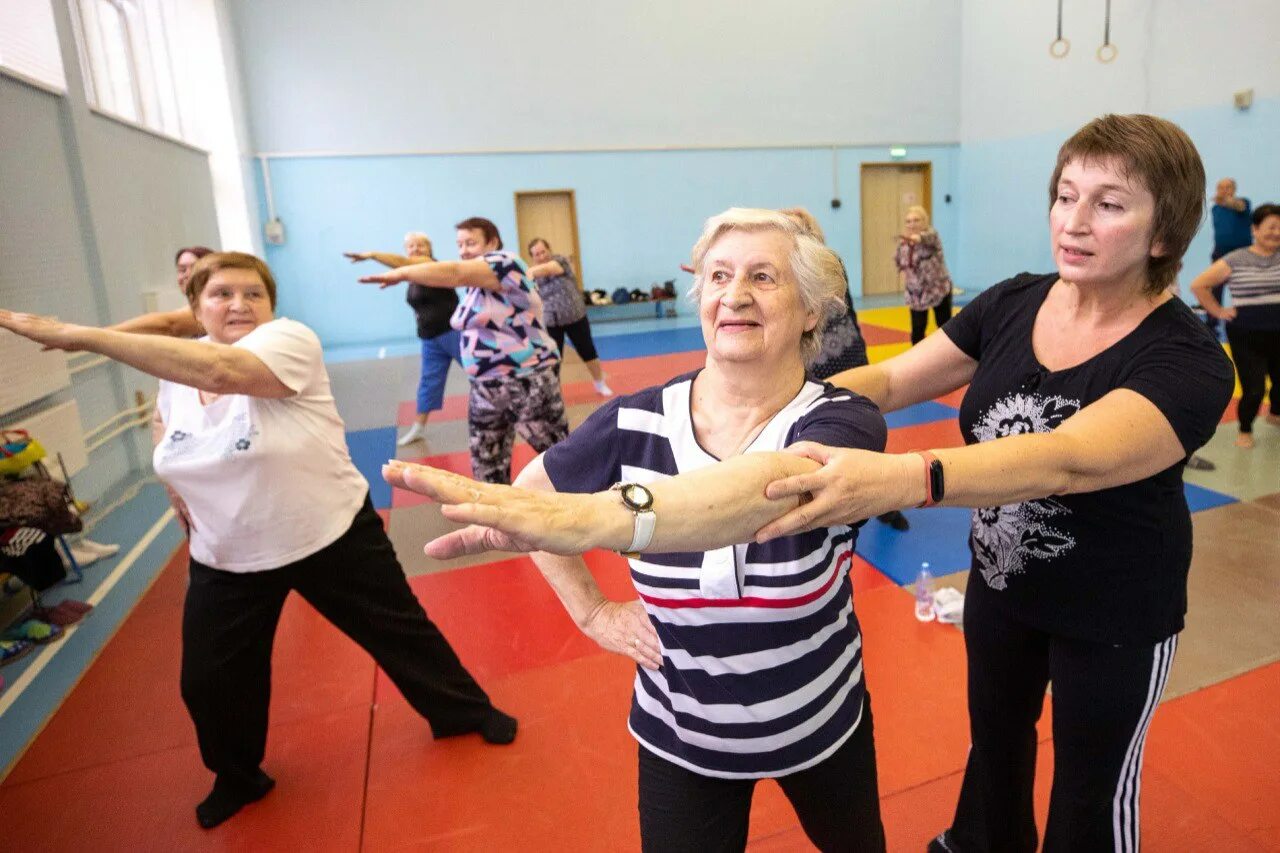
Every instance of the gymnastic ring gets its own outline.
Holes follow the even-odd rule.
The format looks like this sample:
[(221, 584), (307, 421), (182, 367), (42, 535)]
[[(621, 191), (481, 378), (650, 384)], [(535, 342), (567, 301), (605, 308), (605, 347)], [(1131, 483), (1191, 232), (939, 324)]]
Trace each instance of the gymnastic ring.
[(1063, 38), (1058, 38), (1049, 45), (1049, 52), (1052, 57), (1060, 59), (1066, 57), (1070, 50), (1070, 40)]
[(1103, 63), (1110, 63), (1118, 56), (1118, 48), (1113, 44), (1109, 43), (1105, 43), (1097, 49), (1097, 59)]

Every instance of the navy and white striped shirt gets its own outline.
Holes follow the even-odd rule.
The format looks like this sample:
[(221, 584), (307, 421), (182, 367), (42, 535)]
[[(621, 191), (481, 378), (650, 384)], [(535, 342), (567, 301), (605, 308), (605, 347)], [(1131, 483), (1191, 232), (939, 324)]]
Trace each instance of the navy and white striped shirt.
[(1230, 267), (1231, 273), (1225, 283), (1231, 295), (1231, 305), (1237, 309), (1237, 317), (1230, 325), (1263, 331), (1280, 331), (1280, 251), (1269, 255), (1259, 255), (1247, 247), (1229, 253), (1221, 259)]
[[(860, 722), (864, 693), (860, 634), (848, 577), (857, 530), (843, 525), (774, 540), (693, 553), (648, 553), (630, 562), (632, 579), (661, 640), (664, 662), (657, 672), (638, 667), (629, 726), (641, 744), (661, 757), (701, 774), (727, 778), (772, 778), (813, 766), (840, 747)], [(545, 470), (559, 492), (594, 492), (620, 481), (646, 483), (720, 462), (696, 442), (689, 403), (695, 372), (604, 405), (544, 457)], [(804, 439), (833, 446), (883, 450), (887, 436), (886, 423), (874, 403), (853, 393), (809, 380), (753, 441), (746, 452), (776, 451)]]

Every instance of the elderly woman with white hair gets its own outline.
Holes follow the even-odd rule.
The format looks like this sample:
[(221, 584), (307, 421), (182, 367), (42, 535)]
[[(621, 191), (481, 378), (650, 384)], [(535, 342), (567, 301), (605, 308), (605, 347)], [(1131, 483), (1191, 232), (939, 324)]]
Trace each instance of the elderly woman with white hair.
[(952, 282), (944, 260), (941, 242), (937, 231), (930, 226), (929, 214), (922, 206), (914, 205), (908, 208), (904, 218), (904, 230), (895, 253), (895, 263), (901, 273), (905, 299), (910, 311), (912, 345), (919, 343), (925, 336), (929, 309), (933, 309), (936, 325), (940, 328), (949, 320), (952, 312)]
[[(410, 282), (406, 294), (406, 300), (415, 313), (418, 337), (421, 341), (421, 370), (417, 393), (415, 422), (396, 443), (401, 447), (423, 439), (430, 413), (442, 407), (446, 379), (451, 362), (462, 364), (460, 350), (460, 334), (450, 326), (450, 319), (458, 304), (457, 293), (451, 289), (433, 288)], [(393, 269), (434, 260), (431, 241), (424, 232), (408, 232), (404, 239), (404, 255), (369, 251), (343, 253), (354, 262), (373, 260)]]
[[(882, 451), (888, 435), (884, 419), (867, 398), (806, 378), (806, 367), (821, 350), (821, 333), (830, 314), (844, 309), (840, 260), (796, 222), (776, 211), (732, 209), (709, 220), (694, 250), (695, 288), (707, 356), (704, 368), (602, 406), (565, 440), (534, 460), (511, 487), (481, 484), (437, 469), (391, 462), (383, 472), (389, 481), (442, 502), (447, 518), (474, 523), (427, 546), (435, 557), (493, 549), (529, 551), (571, 616), (590, 638), (638, 663), (629, 726), (639, 745), (639, 813), (644, 850), (742, 850), (746, 845), (750, 804), (757, 779), (775, 778), (791, 801), (809, 838), (822, 850), (883, 851), (871, 713), (863, 676), (862, 644), (848, 577), (856, 536), (856, 527), (840, 524), (759, 545), (753, 541), (756, 530), (799, 500), (766, 500), (764, 486), (784, 472), (814, 472), (817, 463), (783, 451), (789, 444), (810, 439), (852, 448)], [(626, 554), (640, 602), (605, 600), (578, 554), (597, 546)]]

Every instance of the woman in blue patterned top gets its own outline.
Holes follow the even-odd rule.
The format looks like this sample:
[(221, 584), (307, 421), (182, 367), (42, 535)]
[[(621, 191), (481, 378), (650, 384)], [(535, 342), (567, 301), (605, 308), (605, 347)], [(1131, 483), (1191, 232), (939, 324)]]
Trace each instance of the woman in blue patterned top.
[[(581, 629), (604, 647), (638, 663), (629, 725), (639, 744), (639, 810), (644, 850), (743, 850), (756, 780), (775, 777), (796, 809), (808, 837), (822, 850), (883, 851), (870, 706), (863, 680), (862, 642), (848, 577), (857, 529), (843, 523), (761, 545), (752, 541), (756, 528), (799, 502), (765, 500), (764, 484), (784, 472), (816, 471), (816, 465), (782, 449), (809, 439), (876, 451), (884, 449), (888, 429), (878, 410), (865, 398), (807, 378), (806, 367), (821, 350), (821, 334), (829, 315), (844, 309), (839, 258), (791, 219), (775, 211), (734, 209), (709, 220), (694, 250), (695, 288), (708, 356), (703, 369), (604, 405), (568, 438), (526, 467), (514, 487), (486, 486), (434, 469), (390, 463), (383, 476), (442, 502), (447, 518), (477, 524), (428, 545), (435, 557), (491, 549), (528, 550)], [(599, 546), (627, 552), (640, 602), (607, 602), (580, 558), (569, 556)]]
[(450, 322), (461, 334), (461, 360), (470, 380), (468, 412), (470, 450), (473, 473), (478, 479), (493, 483), (510, 483), (511, 454), (516, 431), (541, 453), (568, 435), (568, 426), (556, 370), (560, 356), (542, 321), (542, 306), (524, 263), (515, 253), (505, 252), (497, 227), (488, 219), (473, 217), (456, 224), (460, 262), (420, 262), (359, 279), (384, 286), (406, 281), (430, 287), (446, 288), (463, 287), (467, 289)]
[(591, 333), (582, 290), (569, 259), (562, 255), (552, 253), (549, 243), (543, 238), (538, 237), (530, 241), (527, 248), (535, 266), (530, 268), (530, 275), (537, 282), (539, 293), (543, 301), (544, 320), (551, 336), (562, 353), (566, 335), (585, 364), (597, 392), (603, 396), (612, 396), (613, 392), (606, 383)]

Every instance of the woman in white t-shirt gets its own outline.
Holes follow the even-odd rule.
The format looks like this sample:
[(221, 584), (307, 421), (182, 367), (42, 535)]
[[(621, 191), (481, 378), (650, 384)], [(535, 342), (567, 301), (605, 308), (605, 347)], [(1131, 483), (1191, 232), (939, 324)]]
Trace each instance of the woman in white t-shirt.
[(351, 461), (316, 335), (300, 322), (274, 318), (276, 287), (268, 267), (255, 256), (217, 252), (201, 259), (191, 274), (188, 290), (193, 312), (209, 336), (198, 341), (111, 331), (0, 310), (0, 326), (53, 348), (97, 352), (161, 378), (155, 421), (155, 469), (170, 491), (178, 518), (190, 538), (190, 576), (183, 621), (182, 694), (194, 722), (204, 764), (217, 775), (211, 794), (196, 807), (197, 821), (208, 829), (269, 792), (275, 782), (261, 770), (267, 730), (272, 642), (285, 597), (294, 590), (371, 654), (439, 737), (476, 732), (493, 744), (513, 741), (517, 720), (495, 709), (413, 595), (368, 495), (368, 486)]

